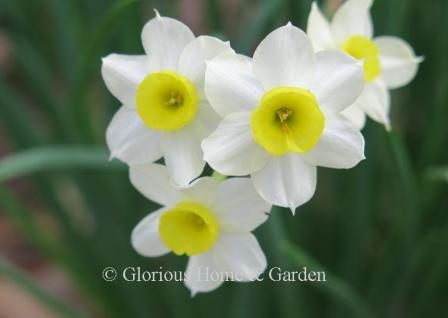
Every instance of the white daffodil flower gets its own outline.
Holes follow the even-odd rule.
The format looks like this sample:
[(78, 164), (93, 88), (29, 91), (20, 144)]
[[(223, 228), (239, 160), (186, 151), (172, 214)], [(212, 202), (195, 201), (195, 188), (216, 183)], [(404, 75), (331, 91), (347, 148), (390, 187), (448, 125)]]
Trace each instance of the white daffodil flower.
[(330, 25), (314, 1), (312, 5), (307, 27), (307, 31), (316, 51), (334, 49), (342, 50), (357, 59), (363, 61), (364, 70), (365, 88), (358, 100), (350, 107), (344, 111), (344, 115), (351, 120), (360, 128), (364, 128), (366, 114), (374, 120), (385, 125), (388, 130), (390, 129), (390, 120), (389, 116), (390, 100), (389, 89), (401, 87), (409, 83), (415, 76), (422, 58), (416, 57), (412, 48), (404, 41), (398, 37), (384, 36), (373, 38), (373, 26), (369, 10), (374, 0), (346, 0), (335, 13)]
[(207, 63), (205, 91), (212, 106), (224, 118), (217, 129), (202, 142), (205, 160), (216, 170), (222, 174), (235, 176), (250, 175), (257, 191), (269, 203), (289, 208), (294, 212), (296, 207), (308, 201), (314, 195), (316, 184), (316, 166), (339, 168), (351, 168), (364, 158), (364, 139), (358, 130), (340, 112), (353, 103), (362, 91), (364, 83), (361, 63), (341, 51), (325, 51), (315, 54), (312, 45), (305, 33), (289, 23), (269, 34), (256, 49), (253, 60), (231, 52), (222, 54)]
[(169, 175), (166, 167), (156, 164), (130, 166), (130, 182), (147, 198), (162, 205), (163, 207), (143, 218), (133, 230), (131, 241), (136, 251), (143, 256), (156, 257), (172, 252), (178, 255), (187, 254), (189, 258), (184, 281), (193, 295), (199, 292), (206, 292), (216, 289), (227, 279), (238, 281), (254, 281), (266, 269), (266, 259), (252, 231), (267, 220), (270, 205), (260, 198), (248, 178), (232, 178), (220, 182), (211, 177), (204, 177), (196, 180), (187, 188), (173, 187), (169, 180)]
[(112, 54), (102, 59), (102, 75), (108, 89), (123, 105), (114, 116), (107, 130), (106, 137), (108, 146), (111, 152), (111, 157), (115, 157), (131, 165), (156, 161), (163, 156), (173, 181), (179, 185), (184, 186), (200, 175), (205, 165), (200, 145), (203, 138), (216, 128), (219, 118), (207, 102), (204, 93), (204, 86), (205, 61), (225, 51), (231, 51), (229, 44), (211, 36), (200, 36), (196, 38), (188, 27), (177, 20), (160, 16), (156, 11), (156, 17), (152, 19), (144, 26), (141, 37), (146, 55), (126, 55)]

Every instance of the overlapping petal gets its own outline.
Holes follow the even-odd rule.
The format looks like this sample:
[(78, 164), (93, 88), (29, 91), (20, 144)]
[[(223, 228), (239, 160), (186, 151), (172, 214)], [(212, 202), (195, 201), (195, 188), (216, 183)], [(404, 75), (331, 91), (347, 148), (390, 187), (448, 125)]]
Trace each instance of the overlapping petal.
[(162, 151), (165, 161), (166, 166), (169, 171), (173, 181), (180, 186), (187, 186), (192, 180), (196, 178), (202, 173), (205, 164), (201, 147), (201, 142), (204, 137), (204, 133), (203, 128), (193, 123), (179, 130), (167, 132), (164, 133), (162, 143)]
[(268, 90), (278, 86), (284, 86), (308, 88), (315, 75), (316, 61), (312, 45), (309, 39), (303, 31), (289, 23), (286, 26), (278, 28), (269, 34), (258, 46), (255, 51), (253, 58), (253, 71), (256, 77), (262, 84), (265, 89)]
[(138, 164), (152, 162), (158, 160), (162, 155), (160, 145), (162, 136), (160, 132), (148, 128), (141, 120), (135, 110), (122, 106), (114, 116), (106, 131), (106, 140), (111, 154), (111, 158), (115, 157), (129, 164)]
[(341, 115), (335, 115), (326, 117), (325, 127), (323, 132), (317, 145), (302, 156), (305, 161), (313, 165), (332, 168), (345, 169), (352, 168), (362, 160), (364, 159), (364, 138), (357, 128), (347, 119), (346, 119)]
[(190, 182), (201, 174), (205, 165), (201, 144), (202, 140), (208, 136), (217, 126), (220, 118), (207, 102), (199, 102), (195, 119), (190, 124), (179, 130), (175, 131), (165, 132), (162, 139), (162, 151), (166, 165), (175, 183), (182, 187), (187, 186)]
[(253, 184), (249, 178), (231, 178), (219, 183), (211, 208), (220, 225), (222, 231), (231, 232), (248, 232), (252, 231), (267, 220), (270, 208), (270, 204), (262, 199), (255, 190)]
[(156, 17), (145, 24), (141, 36), (143, 45), (150, 62), (153, 66), (153, 71), (162, 70), (177, 70), (180, 57), (187, 44), (194, 40), (194, 35), (192, 32), (186, 25), (179, 21), (168, 17), (161, 17), (157, 12)]
[(315, 192), (317, 175), (316, 171), (316, 167), (308, 164), (298, 155), (290, 152), (289, 154), (271, 158), (264, 168), (252, 175), (252, 179), (258, 192), (264, 199), (272, 204), (284, 207), (289, 207), (294, 214), (295, 208), (309, 201)]
[(219, 287), (224, 281), (225, 275), (221, 275), (221, 272), (215, 260), (214, 254), (211, 251), (190, 257), (187, 266), (184, 283), (190, 289), (192, 297), (199, 292), (208, 292), (213, 290)]
[(140, 83), (149, 72), (148, 60), (145, 55), (132, 55), (110, 54), (102, 59), (102, 68), (101, 70), (103, 79), (109, 91), (123, 104), (128, 107), (135, 108), (135, 93)]
[(207, 136), (216, 129), (221, 119), (220, 117), (212, 107), (209, 103), (204, 101), (198, 103), (196, 115), (192, 123), (194, 125), (196, 125), (196, 128), (201, 135), (205, 138)]
[(329, 22), (327, 20), (320, 10), (316, 2), (313, 1), (310, 14), (308, 18), (307, 29), (307, 33), (313, 45), (315, 51), (334, 49), (335, 45), (332, 36)]
[(214, 247), (213, 252), (216, 261), (224, 272), (233, 273), (231, 279), (238, 281), (254, 281), (261, 275), (266, 268), (267, 265), (266, 258), (257, 241), (253, 234), (249, 233), (236, 235), (236, 234), (229, 235), (225, 234), (220, 235), (218, 241)]
[(179, 190), (189, 198), (187, 199), (197, 202), (201, 203), (207, 207), (212, 207), (214, 202), (217, 191), (219, 184), (215, 178), (211, 177), (201, 177), (201, 178), (194, 180), (191, 184), (186, 187), (179, 187)]
[(224, 42), (215, 37), (207, 36), (199, 36), (188, 44), (187, 44), (180, 57), (179, 66), (178, 71), (190, 80), (202, 91), (203, 90), (206, 65), (207, 61), (224, 52), (232, 52), (229, 42)]
[(373, 0), (348, 0), (341, 5), (335, 13), (331, 25), (331, 29), (336, 45), (340, 45), (350, 37), (354, 35), (365, 36), (363, 37), (371, 38), (373, 34), (373, 27), (370, 14), (370, 10)]
[(365, 125), (366, 120), (366, 116), (364, 112), (358, 107), (354, 104), (347, 108), (341, 113), (354, 124), (357, 129), (361, 130)]
[(380, 57), (382, 72), (381, 76), (388, 88), (392, 89), (407, 85), (415, 76), (418, 69), (418, 63), (422, 61), (422, 59), (416, 57), (412, 48), (406, 42), (399, 38), (391, 36), (382, 36), (374, 39), (380, 50)]
[(166, 210), (166, 208), (162, 208), (154, 212), (153, 212), (141, 220), (134, 229), (131, 236), (131, 242), (134, 249), (140, 254), (147, 257), (156, 257), (164, 255), (170, 252), (170, 251), (163, 243), (160, 239), (159, 234), (159, 221), (161, 216)]
[(269, 159), (269, 154), (254, 141), (251, 130), (250, 119), (251, 114), (248, 112), (234, 113), (224, 118), (216, 130), (210, 136), (203, 140), (202, 145), (204, 153), (204, 159), (209, 163), (212, 168), (225, 175), (245, 176), (252, 173), (264, 166)]
[(311, 90), (316, 95), (319, 105), (323, 111), (328, 114), (339, 112), (351, 105), (360, 95), (364, 87), (364, 82), (363, 67), (361, 63), (350, 56), (342, 52), (334, 50), (322, 51), (316, 54), (317, 60), (317, 72)]
[(249, 111), (256, 107), (263, 94), (263, 89), (260, 83), (256, 80), (252, 70), (252, 60), (245, 56), (236, 54), (233, 52), (227, 52), (220, 55), (208, 62), (205, 75), (205, 90), (207, 98), (214, 109), (223, 117), (234, 112), (245, 111)]
[(389, 115), (390, 103), (390, 94), (386, 86), (380, 78), (365, 87), (363, 93), (360, 97), (354, 104), (361, 109), (370, 117), (374, 120), (385, 125), (387, 129), (390, 129), (390, 119)]
[(174, 188), (170, 181), (170, 176), (166, 167), (158, 164), (146, 164), (144, 165), (135, 165), (130, 167), (129, 174), (132, 185), (143, 195), (150, 200), (165, 206), (174, 206), (177, 202), (186, 200), (186, 196)]

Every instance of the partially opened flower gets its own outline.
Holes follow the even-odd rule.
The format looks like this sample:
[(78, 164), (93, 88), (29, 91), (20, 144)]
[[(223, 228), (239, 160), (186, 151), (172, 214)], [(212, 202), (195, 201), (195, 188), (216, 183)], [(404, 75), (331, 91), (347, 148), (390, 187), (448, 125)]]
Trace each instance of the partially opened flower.
[(208, 36), (195, 37), (188, 27), (174, 19), (163, 17), (157, 15), (145, 25), (142, 32), (142, 40), (146, 55), (125, 55), (111, 54), (103, 59), (102, 72), (103, 78), (109, 90), (123, 105), (115, 115), (108, 128), (106, 136), (111, 155), (131, 165), (156, 161), (163, 156), (173, 179), (178, 185), (186, 185), (193, 179), (199, 176), (205, 164), (200, 145), (201, 140), (215, 128), (219, 118), (209, 105), (203, 92), (205, 61), (225, 51), (231, 51), (229, 44)]
[(363, 89), (362, 64), (346, 54), (338, 51), (328, 51), (315, 54), (310, 41), (303, 31), (289, 24), (270, 33), (260, 44), (254, 53), (253, 62), (248, 58), (231, 52), (222, 54), (207, 63), (205, 90), (211, 104), (223, 118), (218, 128), (202, 142), (205, 160), (217, 171), (226, 175), (250, 175), (256, 189), (263, 198), (272, 204), (290, 208), (294, 212), (295, 208), (309, 200), (315, 192), (316, 182), (316, 166), (339, 168), (351, 168), (364, 158), (364, 139), (360, 133), (340, 112), (354, 102)]
[(172, 252), (178, 255), (186, 254), (190, 256), (185, 275), (185, 284), (193, 293), (210, 291), (220, 286), (225, 279), (240, 281), (253, 281), (266, 269), (266, 259), (252, 231), (266, 220), (270, 205), (259, 197), (248, 178), (232, 178), (220, 182), (211, 177), (205, 177), (195, 180), (188, 188), (175, 188), (168, 182), (169, 174), (164, 166), (156, 164), (135, 165), (129, 169), (132, 183), (145, 197), (164, 206), (141, 220), (132, 233), (132, 243), (137, 252), (144, 256), (155, 257)]
[(362, 61), (364, 68), (364, 77), (366, 84), (363, 94), (353, 105), (345, 111), (344, 115), (351, 119), (360, 129), (365, 125), (365, 113), (374, 120), (383, 124), (390, 130), (390, 120), (389, 116), (390, 102), (389, 89), (397, 88), (405, 85), (413, 79), (418, 69), (418, 63), (423, 60), (415, 56), (413, 50), (406, 42), (399, 38), (390, 36), (383, 36), (372, 39), (373, 33), (373, 28), (369, 10), (374, 0), (348, 0), (336, 11), (330, 24), (323, 15), (314, 1), (308, 21), (307, 32), (316, 50), (339, 49)]

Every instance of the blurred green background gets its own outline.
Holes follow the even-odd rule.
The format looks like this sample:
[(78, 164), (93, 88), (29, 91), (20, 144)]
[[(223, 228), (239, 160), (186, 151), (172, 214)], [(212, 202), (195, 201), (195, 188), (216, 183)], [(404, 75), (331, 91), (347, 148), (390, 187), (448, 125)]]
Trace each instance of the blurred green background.
[[(269, 267), (298, 270), (305, 266), (313, 270), (326, 270), (327, 283), (227, 283), (216, 291), (191, 298), (183, 283), (125, 283), (121, 278), (113, 282), (104, 282), (100, 274), (107, 265), (120, 270), (128, 266), (140, 266), (146, 270), (183, 270), (188, 259), (171, 255), (155, 259), (146, 259), (137, 255), (130, 246), (129, 234), (139, 220), (156, 207), (133, 189), (128, 181), (127, 168), (117, 161), (109, 162), (104, 135), (108, 123), (120, 104), (107, 92), (100, 75), (101, 57), (111, 53), (141, 54), (140, 32), (145, 22), (154, 16), (152, 9), (157, 8), (161, 14), (181, 19), (198, 34), (210, 33), (228, 40), (237, 51), (251, 55), (256, 45), (267, 33), (289, 21), (304, 29), (311, 1), (250, 0), (117, 1), (99, 0), (0, 0), (0, 317), (354, 317), (440, 317), (446, 315), (448, 293), (448, 2), (443, 0), (376, 0), (372, 10), (376, 35), (396, 35), (408, 41), (419, 55), (426, 56), (415, 80), (408, 86), (392, 93), (392, 133), (388, 134), (383, 127), (370, 121), (365, 129), (367, 159), (350, 171), (320, 169), (317, 191), (311, 202), (299, 208), (294, 218), (288, 210), (276, 209), (268, 222), (257, 229), (256, 234), (268, 258)], [(318, 2), (329, 16), (341, 2), (337, 0)]]

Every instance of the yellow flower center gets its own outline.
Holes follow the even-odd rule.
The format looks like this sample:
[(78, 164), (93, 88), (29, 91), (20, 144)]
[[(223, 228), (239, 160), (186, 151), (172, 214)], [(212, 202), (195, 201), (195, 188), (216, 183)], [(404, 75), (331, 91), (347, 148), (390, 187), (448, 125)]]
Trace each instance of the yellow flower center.
[(137, 111), (144, 123), (149, 127), (156, 130), (171, 131), (180, 129), (192, 121), (196, 112), (198, 100), (196, 89), (192, 83), (188, 79), (173, 71), (163, 71), (155, 73), (149, 74), (140, 84), (136, 93), (136, 97)]
[(312, 93), (304, 89), (298, 88), (280, 87), (271, 90), (263, 96), (257, 108), (252, 112), (251, 121), (252, 132), (257, 143), (272, 155), (283, 155), (289, 152), (303, 153), (314, 147), (317, 143), (324, 128), (325, 119), (323, 114), (320, 110), (315, 97)]
[(210, 249), (214, 244), (217, 238), (219, 229), (215, 218), (209, 209), (200, 204), (192, 202), (181, 202), (174, 208), (161, 216), (159, 224), (159, 232), (162, 242), (176, 254), (179, 255), (186, 254), (190, 256), (204, 252)]
[(363, 36), (356, 35), (349, 38), (342, 46), (342, 50), (359, 60), (364, 60), (364, 78), (366, 82), (372, 81), (380, 75), (381, 71), (381, 67), (379, 54), (380, 54), (379, 48), (374, 42)]

